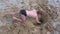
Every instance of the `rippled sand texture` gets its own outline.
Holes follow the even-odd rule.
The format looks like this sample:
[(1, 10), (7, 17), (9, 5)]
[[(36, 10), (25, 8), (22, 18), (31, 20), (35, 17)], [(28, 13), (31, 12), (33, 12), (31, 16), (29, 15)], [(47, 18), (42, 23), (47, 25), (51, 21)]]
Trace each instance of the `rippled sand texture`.
[[(50, 2), (47, 0), (0, 0), (0, 34), (60, 34), (59, 32), (60, 30), (60, 22), (59, 24), (60, 20), (60, 11), (59, 13), (60, 9), (59, 11), (60, 8), (56, 6), (54, 6), (47, 2)], [(10, 14), (16, 11), (18, 11), (22, 9), (31, 9), (29, 8), (33, 7), (37, 9), (41, 14), (42, 16), (41, 20), (41, 24), (40, 25), (36, 24), (36, 21), (35, 20), (31, 18), (27, 18), (26, 22), (24, 23), (22, 23), (12, 19), (13, 16), (17, 16), (15, 17), (20, 18), (19, 14), (12, 15)]]

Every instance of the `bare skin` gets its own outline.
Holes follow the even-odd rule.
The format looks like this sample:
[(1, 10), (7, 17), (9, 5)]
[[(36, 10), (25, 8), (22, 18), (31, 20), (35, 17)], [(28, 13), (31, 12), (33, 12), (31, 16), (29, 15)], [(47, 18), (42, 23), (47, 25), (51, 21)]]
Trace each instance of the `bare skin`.
[[(13, 18), (13, 19), (21, 22), (25, 22), (26, 18), (27, 17), (35, 18), (36, 22), (39, 23), (40, 23), (39, 19), (37, 18), (42, 18), (40, 17), (42, 16), (37, 14), (37, 10), (35, 9), (31, 9), (33, 10), (26, 10), (27, 16), (22, 15), (21, 16), (22, 19), (21, 19), (14, 17)], [(18, 12), (14, 12), (16, 13), (11, 13), (13, 14), (20, 13)]]

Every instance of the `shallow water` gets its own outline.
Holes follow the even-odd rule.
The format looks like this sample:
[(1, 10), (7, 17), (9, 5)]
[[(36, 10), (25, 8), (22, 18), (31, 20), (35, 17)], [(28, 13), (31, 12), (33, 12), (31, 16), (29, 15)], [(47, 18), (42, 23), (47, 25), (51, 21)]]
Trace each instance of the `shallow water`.
[[(0, 0), (0, 9), (6, 9), (8, 7), (6, 6), (11, 6), (11, 4), (19, 6), (22, 5), (19, 3), (23, 1), (21, 0), (7, 0), (9, 1), (5, 0), (7, 1), (3, 0), (4, 1)], [(48, 5), (51, 5), (55, 7), (60, 7), (60, 0), (48, 0)], [(30, 0), (25, 0), (25, 3), (28, 3), (29, 1)]]
[[(13, 5), (15, 5), (19, 8), (21, 5), (22, 0), (0, 0), (0, 9), (5, 9), (12, 6)], [(28, 6), (29, 0), (24, 0), (24, 4), (25, 2)]]
[(51, 5), (55, 7), (60, 7), (60, 0), (48, 0), (48, 5)]

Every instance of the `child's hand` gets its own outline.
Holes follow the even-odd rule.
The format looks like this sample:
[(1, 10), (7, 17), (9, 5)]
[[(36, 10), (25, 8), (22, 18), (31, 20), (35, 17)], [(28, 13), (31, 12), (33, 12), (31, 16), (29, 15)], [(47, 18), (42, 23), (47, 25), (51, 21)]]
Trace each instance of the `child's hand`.
[(36, 22), (40, 24), (42, 23), (40, 22)]
[(12, 18), (16, 20), (18, 18), (14, 17)]

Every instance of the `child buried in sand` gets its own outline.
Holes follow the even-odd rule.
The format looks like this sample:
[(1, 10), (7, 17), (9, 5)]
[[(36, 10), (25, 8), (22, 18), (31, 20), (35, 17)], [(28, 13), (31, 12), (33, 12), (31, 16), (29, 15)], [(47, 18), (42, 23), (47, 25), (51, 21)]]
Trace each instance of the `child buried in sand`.
[(37, 10), (33, 8), (31, 10), (27, 10), (23, 9), (19, 11), (21, 12), (16, 12), (12, 14), (20, 13), (19, 14), (21, 15), (21, 19), (14, 17), (13, 18), (13, 19), (21, 22), (25, 22), (27, 16), (28, 17), (35, 18), (35, 19), (37, 23), (41, 23), (39, 20), (40, 17), (41, 19), (41, 15), (40, 15), (38, 11), (37, 13)]

